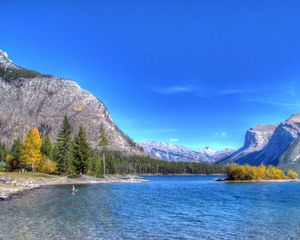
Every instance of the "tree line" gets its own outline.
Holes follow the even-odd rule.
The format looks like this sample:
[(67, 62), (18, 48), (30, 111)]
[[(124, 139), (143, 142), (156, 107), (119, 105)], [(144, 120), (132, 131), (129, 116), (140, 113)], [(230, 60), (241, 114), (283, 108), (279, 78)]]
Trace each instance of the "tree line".
[(72, 128), (67, 116), (65, 116), (56, 140), (53, 144), (49, 137), (37, 128), (30, 129), (23, 142), (19, 139), (14, 140), (10, 149), (7, 149), (4, 144), (0, 144), (0, 168), (4, 167), (10, 171), (16, 171), (24, 169), (28, 171), (34, 171), (48, 173), (63, 174), (73, 176), (84, 174), (100, 177), (106, 174), (180, 174), (184, 173), (189, 174), (202, 174), (225, 173), (225, 167), (223, 166), (201, 163), (177, 162), (171, 162), (155, 159), (148, 156), (127, 156), (120, 152), (109, 150), (109, 139), (102, 124), (100, 130), (98, 146), (93, 149), (88, 141), (87, 135), (84, 126), (80, 126), (76, 135), (72, 137)]

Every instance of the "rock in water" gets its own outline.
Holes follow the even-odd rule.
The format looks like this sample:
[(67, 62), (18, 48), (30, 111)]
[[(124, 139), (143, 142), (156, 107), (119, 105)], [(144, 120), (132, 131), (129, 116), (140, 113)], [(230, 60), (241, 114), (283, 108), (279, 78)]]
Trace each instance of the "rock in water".
[(87, 91), (82, 89), (73, 81), (48, 75), (44, 75), (37, 72), (22, 68), (12, 63), (5, 52), (0, 51), (0, 142), (10, 145), (15, 138), (23, 139), (27, 133), (31, 128), (38, 127), (44, 134), (48, 134), (51, 139), (55, 140), (59, 131), (62, 122), (65, 115), (67, 115), (73, 128), (73, 136), (78, 130), (81, 123), (86, 128), (88, 139), (93, 147), (96, 147), (99, 141), (99, 132), (100, 126), (102, 123), (107, 134), (110, 142), (109, 148), (113, 150), (118, 150), (128, 154), (143, 154), (143, 150), (133, 141), (122, 132), (114, 123), (108, 111), (103, 103), (96, 97)]

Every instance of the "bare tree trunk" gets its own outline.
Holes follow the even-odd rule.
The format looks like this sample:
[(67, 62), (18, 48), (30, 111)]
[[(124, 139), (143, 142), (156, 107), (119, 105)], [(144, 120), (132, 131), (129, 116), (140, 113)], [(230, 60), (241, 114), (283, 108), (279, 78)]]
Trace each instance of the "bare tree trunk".
[(32, 172), (35, 172), (35, 167), (33, 163), (32, 166)]

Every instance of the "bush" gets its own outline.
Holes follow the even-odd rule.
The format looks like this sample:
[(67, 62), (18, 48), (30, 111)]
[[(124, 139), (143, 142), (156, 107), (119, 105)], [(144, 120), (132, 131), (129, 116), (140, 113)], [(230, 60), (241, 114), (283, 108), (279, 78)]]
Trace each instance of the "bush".
[[(288, 178), (281, 169), (279, 169), (273, 166), (272, 165), (267, 167), (263, 165), (258, 166), (258, 167), (247, 165), (229, 164), (226, 169), (226, 173), (228, 177), (229, 180), (273, 180), (286, 179)], [(295, 171), (289, 170), (288, 174), (289, 178), (294, 179), (298, 177), (297, 173)]]
[(288, 177), (291, 179), (298, 179), (298, 176), (297, 172), (296, 172), (292, 170), (288, 170)]
[(44, 173), (55, 173), (57, 170), (57, 164), (53, 161), (47, 157), (45, 156), (44, 155), (38, 167), (38, 171)]

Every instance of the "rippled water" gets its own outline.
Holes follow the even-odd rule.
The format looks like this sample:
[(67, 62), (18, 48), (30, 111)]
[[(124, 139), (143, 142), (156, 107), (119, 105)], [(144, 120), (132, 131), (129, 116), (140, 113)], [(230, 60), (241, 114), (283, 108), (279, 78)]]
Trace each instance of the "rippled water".
[(117, 184), (78, 186), (79, 192), (75, 195), (70, 194), (70, 186), (59, 186), (42, 189), (27, 194), (21, 198), (15, 198), (8, 202), (0, 202), (0, 239), (141, 239), (280, 239), (300, 239), (300, 183), (222, 183), (212, 182), (213, 176), (175, 176), (173, 177), (147, 177), (151, 182), (140, 184)]

